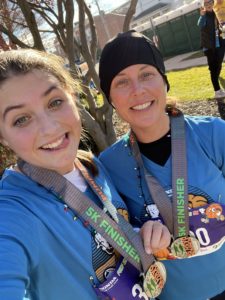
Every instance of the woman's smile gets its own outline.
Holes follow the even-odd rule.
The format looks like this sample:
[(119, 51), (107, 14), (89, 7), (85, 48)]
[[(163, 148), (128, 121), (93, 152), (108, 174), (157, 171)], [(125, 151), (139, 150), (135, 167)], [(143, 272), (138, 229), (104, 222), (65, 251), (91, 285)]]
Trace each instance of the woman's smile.
[(145, 102), (146, 103), (136, 105), (131, 107), (132, 110), (142, 111), (147, 109), (148, 108), (153, 104), (154, 100), (153, 101)]
[(48, 150), (53, 151), (54, 151), (66, 148), (67, 144), (68, 146), (69, 141), (68, 137), (68, 133), (65, 134), (60, 138), (53, 142), (49, 143), (46, 144), (40, 147), (40, 149)]

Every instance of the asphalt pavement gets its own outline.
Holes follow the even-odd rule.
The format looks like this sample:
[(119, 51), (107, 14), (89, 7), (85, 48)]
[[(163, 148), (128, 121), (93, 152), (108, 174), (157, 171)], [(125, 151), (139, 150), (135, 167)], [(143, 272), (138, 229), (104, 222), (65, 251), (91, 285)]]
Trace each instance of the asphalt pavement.
[[(184, 69), (197, 66), (207, 65), (207, 60), (205, 56), (204, 55), (200, 57), (192, 58), (193, 56), (196, 52), (189, 52), (191, 53), (182, 54), (165, 60), (164, 63), (165, 63), (166, 71), (170, 71), (175, 70)], [(197, 52), (199, 52), (198, 50)], [(190, 56), (190, 60), (189, 58)]]

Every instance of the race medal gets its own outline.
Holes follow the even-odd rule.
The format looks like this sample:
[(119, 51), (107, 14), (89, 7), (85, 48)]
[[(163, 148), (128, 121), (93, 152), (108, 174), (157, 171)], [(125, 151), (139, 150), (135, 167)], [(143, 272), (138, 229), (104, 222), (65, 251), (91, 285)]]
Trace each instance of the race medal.
[(197, 254), (200, 248), (200, 244), (198, 240), (194, 237), (187, 236), (186, 238), (185, 236), (183, 237), (177, 238), (176, 241), (175, 239), (171, 245), (171, 253), (175, 256), (179, 258), (187, 258)]
[(164, 266), (161, 262), (157, 261), (155, 261), (149, 268), (144, 277), (144, 280), (143, 285), (144, 291), (149, 298), (154, 298), (158, 296), (161, 292), (163, 288), (166, 281), (166, 270)]

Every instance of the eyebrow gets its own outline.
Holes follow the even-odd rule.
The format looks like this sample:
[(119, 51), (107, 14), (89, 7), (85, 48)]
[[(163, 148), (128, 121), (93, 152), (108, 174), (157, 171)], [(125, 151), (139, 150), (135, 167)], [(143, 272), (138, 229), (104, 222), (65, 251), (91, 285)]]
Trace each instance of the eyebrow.
[[(13, 110), (23, 108), (24, 106), (24, 104), (19, 104), (21, 105), (10, 106), (6, 108), (3, 114), (3, 120), (5, 120), (7, 113)], [(54, 85), (50, 86), (42, 95), (41, 93), (41, 97), (45, 97), (53, 91), (51, 90), (58, 89), (58, 86), (57, 85)]]
[[(153, 66), (151, 65), (145, 64), (147, 65), (142, 66), (139, 71), (141, 71), (150, 66)], [(126, 75), (125, 72), (124, 74), (122, 70), (120, 73), (115, 76), (121, 76)]]
[(42, 97), (44, 97), (51, 93), (51, 91), (55, 89), (59, 89), (60, 88), (56, 85), (53, 85), (49, 87), (41, 96)]

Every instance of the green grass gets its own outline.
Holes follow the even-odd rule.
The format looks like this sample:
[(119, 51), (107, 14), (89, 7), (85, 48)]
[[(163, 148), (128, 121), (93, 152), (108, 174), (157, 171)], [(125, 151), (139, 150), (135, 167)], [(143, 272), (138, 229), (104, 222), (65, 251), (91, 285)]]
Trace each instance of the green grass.
[[(211, 82), (209, 73), (208, 66), (199, 66), (201, 67), (196, 67), (183, 70), (173, 71), (167, 73), (170, 84), (170, 91), (168, 95), (180, 101), (194, 101), (210, 99), (214, 98), (214, 91)], [(221, 87), (225, 89), (225, 66), (224, 64), (220, 75), (220, 79)]]

